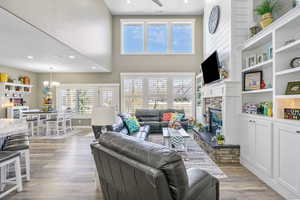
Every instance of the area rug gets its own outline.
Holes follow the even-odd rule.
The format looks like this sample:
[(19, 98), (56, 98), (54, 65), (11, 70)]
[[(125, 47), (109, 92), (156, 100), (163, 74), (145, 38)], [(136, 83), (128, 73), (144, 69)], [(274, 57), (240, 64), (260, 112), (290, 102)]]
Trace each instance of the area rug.
[[(206, 171), (218, 179), (220, 179), (227, 178), (226, 174), (221, 170), (215, 162), (210, 159), (210, 158), (202, 148), (194, 141), (192, 137), (191, 137), (187, 139), (187, 145), (188, 149), (187, 152), (178, 152), (182, 157), (184, 161), (185, 166), (187, 169), (192, 168), (199, 168)], [(158, 144), (162, 144), (163, 146), (163, 138), (162, 134), (150, 134), (149, 137), (149, 141)]]

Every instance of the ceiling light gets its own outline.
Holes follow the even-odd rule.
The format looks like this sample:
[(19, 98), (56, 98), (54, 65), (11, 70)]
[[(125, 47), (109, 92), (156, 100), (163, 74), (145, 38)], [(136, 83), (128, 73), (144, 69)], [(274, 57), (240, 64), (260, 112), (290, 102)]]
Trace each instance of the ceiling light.
[(94, 70), (96, 70), (98, 68), (95, 66), (90, 67)]
[(70, 55), (69, 58), (71, 59), (75, 59), (75, 56), (74, 55)]
[(32, 56), (28, 56), (26, 57), (31, 60), (35, 57)]
[(130, 4), (131, 2), (131, 0), (126, 0), (127, 4)]
[(189, 0), (184, 0), (184, 4), (185, 2), (187, 5), (188, 1)]

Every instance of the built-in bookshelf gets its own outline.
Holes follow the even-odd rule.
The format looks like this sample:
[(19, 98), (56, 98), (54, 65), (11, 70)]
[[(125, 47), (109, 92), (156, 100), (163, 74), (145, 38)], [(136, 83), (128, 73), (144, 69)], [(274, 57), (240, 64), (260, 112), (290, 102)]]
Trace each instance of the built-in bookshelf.
[[(241, 75), (244, 84), (244, 77), (246, 73), (258, 71), (262, 71), (262, 78), (267, 86), (264, 88), (258, 90), (248, 91), (242, 90), (242, 105), (249, 104), (257, 105), (262, 102), (270, 102), (273, 106), (273, 114), (272, 118), (276, 120), (291, 121), (284, 119), (284, 108), (300, 109), (300, 94), (290, 95), (286, 93), (288, 82), (295, 82), (300, 81), (300, 67), (296, 68), (292, 68), (290, 64), (293, 58), (300, 57), (300, 8), (294, 8), (278, 20), (262, 31), (248, 40), (244, 45), (242, 52), (242, 64)], [(253, 60), (253, 56), (255, 56), (254, 62), (249, 62)]]

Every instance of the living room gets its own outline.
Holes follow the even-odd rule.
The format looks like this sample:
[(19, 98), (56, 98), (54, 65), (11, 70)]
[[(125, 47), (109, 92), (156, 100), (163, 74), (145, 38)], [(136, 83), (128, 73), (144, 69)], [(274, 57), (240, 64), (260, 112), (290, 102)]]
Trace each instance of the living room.
[(1, 0), (0, 5), (2, 49), (0, 57), (0, 142), (2, 150), (0, 154), (0, 199), (103, 199), (107, 200), (128, 199), (155, 199), (160, 200), (175, 199), (204, 200), (217, 199), (300, 199), (300, 164), (297, 158), (299, 151), (300, 75), (299, 42), (300, 0), (138, 0), (101, 0), (73, 1)]

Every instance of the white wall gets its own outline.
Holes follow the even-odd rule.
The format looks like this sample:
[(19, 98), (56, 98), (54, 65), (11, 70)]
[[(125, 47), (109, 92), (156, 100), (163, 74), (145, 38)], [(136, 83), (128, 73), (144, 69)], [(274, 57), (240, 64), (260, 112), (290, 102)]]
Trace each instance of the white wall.
[(6, 9), (57, 39), (86, 56), (90, 58), (111, 72), (112, 28), (112, 17), (103, 0), (28, 0), (24, 1), (16, 0), (0, 0), (0, 6)]

